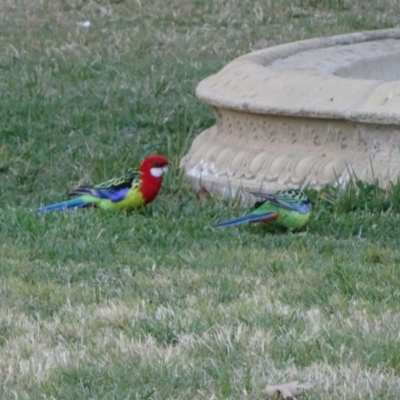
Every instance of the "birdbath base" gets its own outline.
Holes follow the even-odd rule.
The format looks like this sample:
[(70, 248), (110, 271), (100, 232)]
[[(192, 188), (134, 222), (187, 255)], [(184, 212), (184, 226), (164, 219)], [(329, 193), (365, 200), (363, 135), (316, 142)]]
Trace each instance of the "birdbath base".
[(205, 79), (198, 85), (196, 93), (199, 98), (212, 106), (215, 113), (216, 123), (196, 137), (189, 151), (180, 162), (193, 188), (203, 187), (212, 192), (228, 197), (235, 196), (239, 189), (268, 192), (284, 188), (306, 186), (318, 189), (327, 184), (345, 184), (353, 174), (358, 178), (367, 181), (378, 179), (381, 186), (385, 187), (400, 177), (400, 29), (389, 29), (301, 41), (256, 51), (234, 60), (216, 74)]

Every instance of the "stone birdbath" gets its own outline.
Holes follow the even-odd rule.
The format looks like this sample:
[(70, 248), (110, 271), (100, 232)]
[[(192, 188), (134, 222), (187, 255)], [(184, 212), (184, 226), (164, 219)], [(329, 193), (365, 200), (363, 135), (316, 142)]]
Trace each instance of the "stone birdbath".
[(202, 187), (226, 197), (234, 196), (241, 189), (269, 192), (290, 187), (308, 186), (317, 189), (327, 184), (345, 184), (353, 173), (360, 179), (368, 181), (377, 178), (382, 187), (388, 186), (391, 181), (397, 181), (400, 171), (400, 29), (388, 29), (306, 40), (264, 49), (247, 54), (232, 61), (216, 74), (206, 78), (198, 85), (196, 93), (199, 98), (212, 106), (215, 113), (216, 123), (195, 138), (189, 151), (180, 162), (189, 181), (194, 188)]

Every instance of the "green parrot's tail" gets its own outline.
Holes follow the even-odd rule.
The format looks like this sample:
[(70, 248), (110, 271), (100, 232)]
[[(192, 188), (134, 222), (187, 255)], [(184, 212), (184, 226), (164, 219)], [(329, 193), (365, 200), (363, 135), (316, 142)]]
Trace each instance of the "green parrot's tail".
[(239, 225), (245, 223), (251, 223), (271, 220), (276, 219), (279, 215), (278, 213), (274, 212), (264, 212), (266, 213), (258, 214), (250, 214), (230, 220), (221, 222), (213, 226), (216, 227), (232, 226)]
[(92, 203), (88, 201), (86, 201), (80, 197), (69, 200), (46, 206), (36, 209), (36, 213), (47, 213), (53, 211), (60, 211), (64, 210), (71, 209), (86, 207), (92, 205)]

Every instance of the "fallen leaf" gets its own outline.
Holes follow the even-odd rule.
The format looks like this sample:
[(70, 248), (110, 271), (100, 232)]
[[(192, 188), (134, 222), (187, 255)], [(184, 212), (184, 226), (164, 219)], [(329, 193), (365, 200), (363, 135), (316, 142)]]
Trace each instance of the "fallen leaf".
[(295, 395), (299, 394), (299, 389), (310, 389), (315, 386), (316, 382), (311, 382), (299, 383), (298, 381), (295, 381), (284, 384), (274, 385), (267, 385), (266, 390), (268, 397), (274, 397), (281, 396), (281, 398), (286, 399), (291, 398), (295, 400)]
[(203, 187), (200, 187), (196, 193), (200, 200), (201, 201), (203, 202), (206, 201), (209, 197), (210, 199), (211, 195), (207, 189)]

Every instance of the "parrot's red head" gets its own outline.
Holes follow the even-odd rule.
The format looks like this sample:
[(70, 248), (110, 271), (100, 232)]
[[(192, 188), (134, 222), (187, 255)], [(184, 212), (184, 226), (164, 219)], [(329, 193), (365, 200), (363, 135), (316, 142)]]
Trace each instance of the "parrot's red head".
[(164, 174), (168, 171), (168, 160), (164, 156), (158, 155), (153, 155), (144, 159), (141, 163), (139, 168), (141, 172), (141, 184), (139, 189), (143, 196), (146, 203), (153, 201), (161, 187)]
[(167, 172), (168, 168), (168, 160), (164, 156), (158, 155), (153, 155), (144, 159), (140, 165), (140, 172), (148, 174), (155, 178), (162, 178), (165, 173)]

